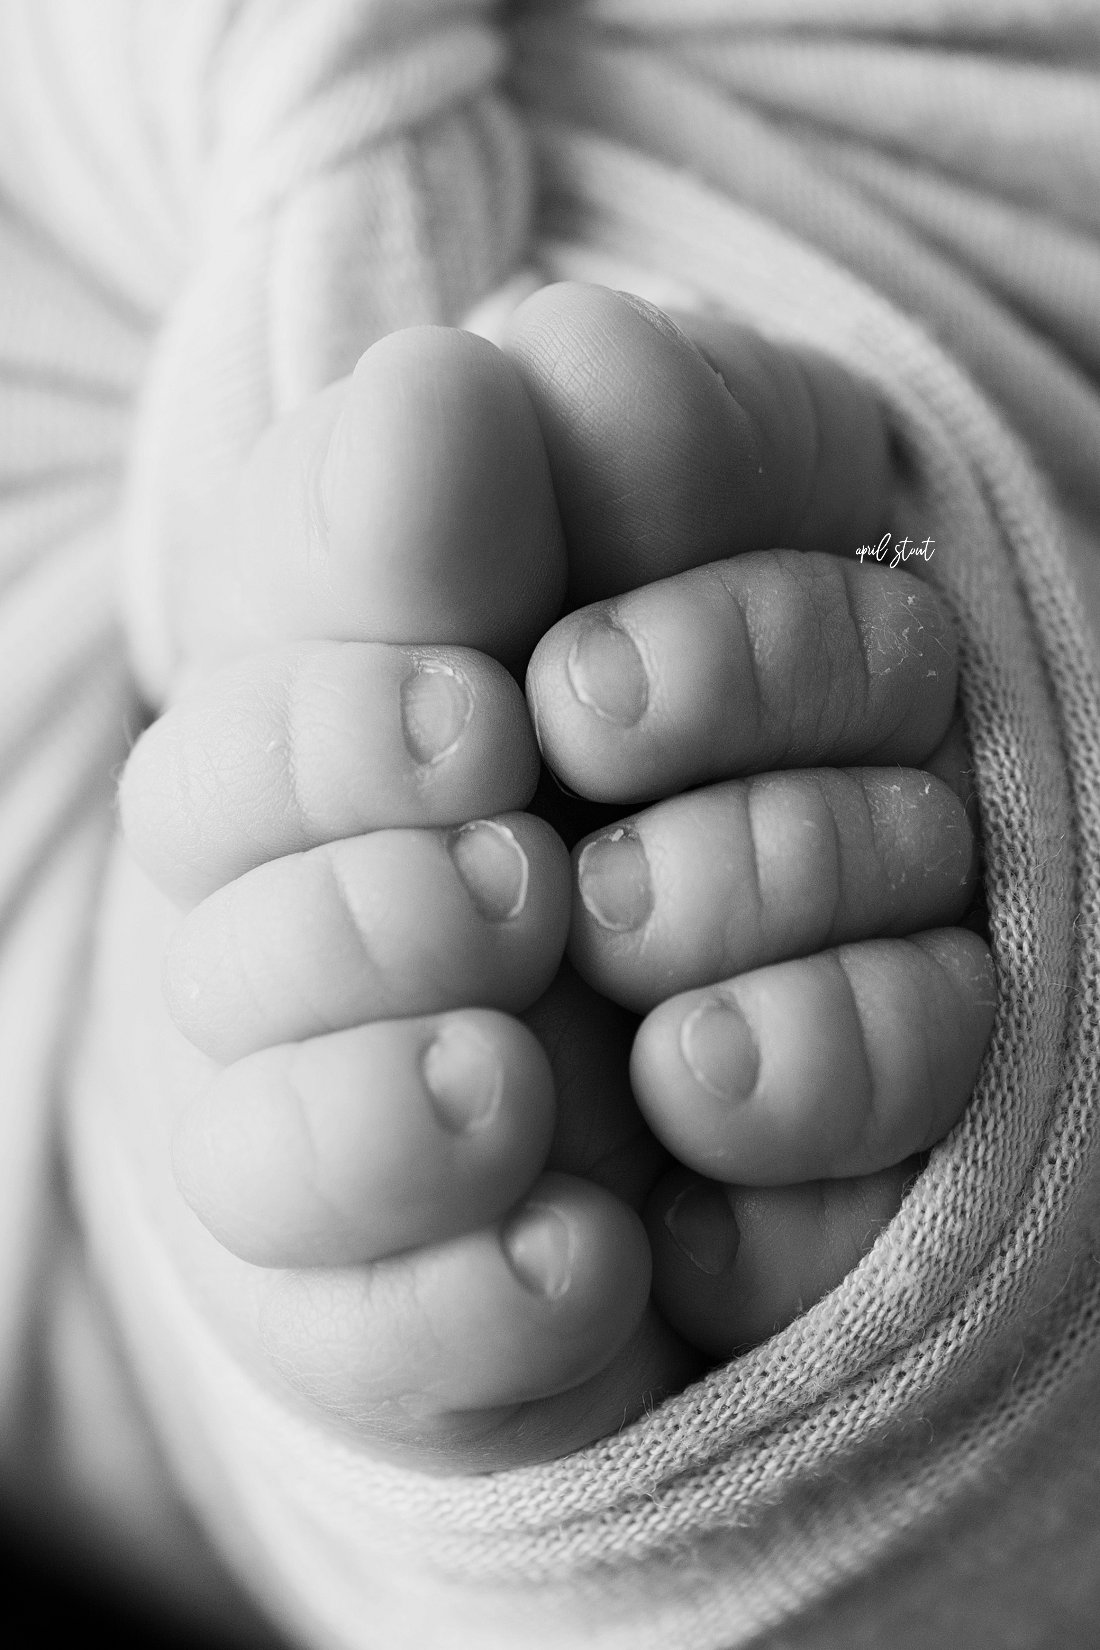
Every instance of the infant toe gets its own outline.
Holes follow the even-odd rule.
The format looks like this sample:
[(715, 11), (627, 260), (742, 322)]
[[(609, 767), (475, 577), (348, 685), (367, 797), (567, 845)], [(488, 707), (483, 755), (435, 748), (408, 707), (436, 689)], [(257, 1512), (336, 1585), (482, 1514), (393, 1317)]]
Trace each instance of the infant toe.
[(366, 1022), (439, 1012), (475, 1003), (517, 1013), (531, 1005), (548, 986), (562, 957), (568, 922), (568, 857), (551, 827), (529, 814), (508, 814), (446, 830), (377, 831), (263, 864), (212, 895), (184, 918), (166, 957), (165, 986), (170, 1013), (186, 1037), (223, 1064), (272, 1044), (299, 1041)]
[(445, 327), (413, 327), (385, 336), (365, 353), (351, 377), (332, 386), (271, 428), (258, 442), (242, 476), (236, 513), (218, 542), (174, 572), (172, 615), (185, 663), (208, 666), (276, 642), (309, 638), (471, 645), (511, 662), (521, 661), (560, 607), (566, 571), (561, 528), (538, 421), (520, 377), (503, 353), (477, 336)]
[(225, 667), (193, 685), (137, 742), (123, 775), (119, 798), (122, 823), (131, 851), (158, 886), (179, 904), (189, 905), (266, 861), (374, 830), (449, 825), (527, 805), (538, 781), (538, 754), (523, 699), (513, 678), (495, 661), (470, 649), (390, 646), (372, 643), (307, 642), (271, 648)]
[(539, 416), (568, 543), (570, 588), (574, 602), (590, 602), (732, 554), (779, 545), (852, 554), (864, 539), (878, 540), (889, 482), (889, 447), (885, 417), (870, 388), (818, 353), (765, 340), (754, 329), (717, 317), (680, 317), (683, 327), (635, 296), (581, 283), (559, 283), (536, 292), (515, 312), (505, 343)]
[(576, 850), (570, 958), (590, 984), (635, 1011), (646, 1012), (668, 996), (842, 942), (913, 932), (961, 919), (971, 899), (976, 875), (975, 840), (963, 806), (947, 785), (920, 770), (860, 768), (784, 772), (699, 789), (661, 803), (590, 838)]
[(225, 1069), (185, 1113), (176, 1131), (174, 1157), (177, 1179), (192, 1207), (221, 1243), (246, 1260), (266, 1266), (334, 1265), (370, 1261), (457, 1235), (500, 1218), (534, 1182), (546, 1161), (554, 1125), (553, 1081), (546, 1056), (533, 1034), (512, 1018), (487, 1011), (470, 1010), (442, 1017), (377, 1023), (298, 1044), (265, 1049)]
[(709, 1177), (732, 1183), (771, 1185), (874, 1173), (932, 1145), (958, 1120), (970, 1096), (992, 1027), (996, 998), (995, 974), (988, 950), (980, 938), (964, 929), (939, 929), (907, 939), (866, 941), (763, 968), (716, 986), (670, 998), (651, 1013), (640, 1027), (632, 1052), (631, 1077), (639, 1107), (657, 1136), (680, 1161)]
[[(649, 1249), (640, 1218), (604, 1190), (561, 1174), (544, 1174), (499, 1222), (445, 1242), (405, 1252), (371, 1266), (299, 1270), (279, 1275), (268, 1295), (263, 1320), (264, 1345), (287, 1381), (328, 1414), (375, 1435), (399, 1429), (416, 1437), (450, 1430), (471, 1411), (488, 1412), (534, 1402), (581, 1386), (609, 1366), (637, 1333), (646, 1311), (651, 1279)], [(492, 1418), (483, 1412), (479, 1428)]]
[(680, 1168), (670, 1171), (655, 1189), (645, 1212), (653, 1256), (655, 1303), (673, 1328), (692, 1345), (714, 1360), (724, 1360), (780, 1331), (837, 1286), (859, 1262), (897, 1210), (917, 1168), (912, 1160), (867, 1177), (764, 1188), (721, 1184)]

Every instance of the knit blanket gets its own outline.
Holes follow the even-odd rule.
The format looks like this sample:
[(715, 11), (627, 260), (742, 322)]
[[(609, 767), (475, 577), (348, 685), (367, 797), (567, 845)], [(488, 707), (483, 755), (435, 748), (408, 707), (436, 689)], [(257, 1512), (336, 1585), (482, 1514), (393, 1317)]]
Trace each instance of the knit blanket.
[[(28, 1454), (28, 1371), (71, 1392), (64, 1337), (50, 1331), (65, 1164), (89, 1283), (107, 1304), (170, 1475), (248, 1586), (309, 1647), (729, 1650), (790, 1627), (933, 1529), (981, 1482), (1009, 1480), (1018, 1451), (1100, 1374), (1100, 1116), (1100, 698), (1096, 639), (1083, 610), (1100, 541), (1100, 14), (1087, 0), (545, 0), (501, 8), (475, 0), (0, 0), (0, 1177), (0, 1419), (13, 1482)], [(983, 823), (984, 874), (1001, 995), (993, 1038), (970, 1107), (874, 1246), (843, 1284), (788, 1328), (599, 1445), (561, 1462), (480, 1477), (433, 1478), (385, 1464), (254, 1383), (207, 1324), (159, 1247), (88, 1060), (85, 999), (118, 764), (176, 663), (165, 572), (207, 538), (243, 455), (269, 421), (347, 370), (372, 341), (400, 324), (468, 319), (491, 335), (512, 303), (544, 279), (603, 280), (654, 299), (718, 311), (830, 352), (872, 382), (889, 412), (904, 475), (892, 527), (937, 543), (929, 572), (958, 615), (962, 693)]]

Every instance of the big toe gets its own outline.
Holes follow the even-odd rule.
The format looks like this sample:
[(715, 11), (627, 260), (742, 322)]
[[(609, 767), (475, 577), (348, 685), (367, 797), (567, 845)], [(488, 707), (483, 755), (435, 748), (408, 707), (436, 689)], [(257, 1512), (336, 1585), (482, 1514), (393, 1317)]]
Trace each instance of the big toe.
[(504, 354), (478, 336), (442, 327), (418, 327), (389, 335), (366, 352), (351, 377), (332, 386), (267, 431), (249, 458), (225, 538), (175, 574), (174, 620), (185, 664), (209, 665), (274, 642), (320, 639), (473, 646), (510, 664), (521, 662), (560, 608), (565, 576), (563, 537), (539, 423), (520, 375)]
[(830, 358), (800, 345), (769, 341), (750, 328), (716, 316), (680, 316), (682, 326), (634, 295), (576, 282), (542, 288), (515, 311), (505, 341), (540, 419), (568, 543), (571, 604), (587, 603), (747, 550), (785, 547), (850, 554), (882, 525), (889, 479), (889, 443), (884, 415), (871, 390)]

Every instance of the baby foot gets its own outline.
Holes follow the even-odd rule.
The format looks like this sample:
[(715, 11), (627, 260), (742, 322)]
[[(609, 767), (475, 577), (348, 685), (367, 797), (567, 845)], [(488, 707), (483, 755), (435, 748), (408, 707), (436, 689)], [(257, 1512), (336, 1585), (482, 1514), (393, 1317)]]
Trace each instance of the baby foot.
[[(953, 650), (943, 614), (928, 589), (836, 559), (784, 552), (743, 555), (583, 610), (559, 622), (534, 652), (528, 684), (547, 756), (581, 794), (624, 801), (663, 796), (586, 838), (575, 847), (570, 960), (600, 993), (644, 1016), (632, 1044), (631, 1087), (645, 1120), (678, 1163), (653, 1191), (646, 1213), (656, 1268), (654, 1295), (668, 1322), (716, 1357), (764, 1336), (834, 1284), (896, 1208), (905, 1172), (894, 1168), (940, 1139), (956, 1120), (974, 1081), (995, 995), (987, 949), (975, 934), (956, 927), (975, 886), (975, 843), (964, 805), (948, 784), (919, 768), (946, 736), (954, 688)], [(717, 724), (698, 710), (717, 703), (733, 710)]]
[[(663, 343), (634, 353), (629, 389), (593, 343), (614, 329), (611, 295), (546, 289), (521, 310), (512, 341), (543, 424), (568, 539), (572, 588), (607, 599), (563, 619), (535, 650), (527, 690), (545, 758), (573, 791), (607, 805), (670, 799), (615, 821), (576, 847), (571, 958), (587, 982), (645, 1017), (632, 1045), (631, 1088), (650, 1127), (677, 1160), (647, 1201), (656, 1303), (692, 1345), (720, 1358), (780, 1328), (840, 1281), (896, 1210), (918, 1155), (950, 1129), (968, 1097), (990, 1029), (996, 992), (989, 952), (975, 933), (956, 927), (975, 886), (975, 813), (962, 728), (954, 721), (955, 651), (949, 620), (927, 585), (850, 559), (882, 506), (886, 485), (885, 433), (872, 401), (830, 363), (776, 351), (744, 330), (704, 317), (685, 322), (716, 377), (684, 413), (669, 321), (632, 299)], [(768, 553), (715, 558), (771, 541), (849, 557)], [(631, 545), (652, 577), (679, 574), (633, 590)], [(623, 435), (624, 395), (631, 393), (631, 436)], [(563, 371), (563, 336), (579, 340)]]
[[(374, 349), (339, 408), (331, 395), (274, 435), (251, 465), (241, 530), (220, 562), (218, 606), (179, 604), (195, 688), (138, 743), (121, 791), (123, 823), (155, 883), (192, 913), (169, 944), (168, 995), (174, 1016), (206, 1057), (196, 1061), (166, 1023), (144, 1063), (161, 1081), (160, 1119), (133, 1113), (123, 1127), (146, 1138), (145, 1181), (177, 1130), (176, 1158), (188, 1195), (231, 1252), (211, 1242), (161, 1178), (155, 1205), (181, 1268), (242, 1357), (360, 1427), (429, 1461), (445, 1445), (447, 1465), (544, 1456), (618, 1423), (623, 1399), (585, 1391), (589, 1379), (620, 1357), (631, 1394), (685, 1377), (686, 1357), (647, 1309), (651, 1262), (639, 1213), (578, 1168), (615, 1157), (625, 1133), (612, 1119), (629, 1104), (631, 1134), (645, 1134), (628, 1094), (626, 1018), (608, 1005), (603, 1026), (570, 1030), (570, 1052), (553, 1061), (514, 1013), (538, 1002), (561, 964), (569, 915), (568, 856), (552, 829), (521, 810), (535, 788), (539, 757), (520, 689), (504, 668), (464, 640), (523, 657), (560, 605), (565, 560), (542, 441), (516, 372), (496, 349), (459, 333), (420, 331)], [(568, 1158), (555, 1148), (555, 1095), (574, 1085), (578, 1049), (588, 1070), (616, 1070)], [(115, 953), (144, 960), (159, 941), (157, 918), (131, 883), (132, 926)], [(562, 1041), (577, 990), (563, 973), (542, 1024), (547, 1041)], [(638, 1207), (665, 1158), (647, 1136), (632, 1170)], [(141, 962), (128, 981), (130, 1012), (148, 1028), (157, 1015)], [(355, 445), (392, 443), (365, 498)], [(393, 567), (418, 580), (415, 629), (400, 605), (411, 599)], [(514, 1408), (549, 1398), (501, 1443)], [(348, 638), (262, 644), (314, 629)], [(358, 433), (341, 461), (330, 456), (351, 423)], [(242, 656), (210, 677), (207, 663), (234, 651)], [(477, 442), (454, 409), (475, 409)], [(238, 1258), (297, 1270), (261, 1273)], [(472, 395), (448, 399), (451, 377)]]
[[(139, 743), (122, 788), (123, 819), (135, 852), (168, 895), (196, 906), (173, 937), (167, 979), (174, 1019), (207, 1060), (176, 1059), (176, 1085), (150, 1156), (176, 1116), (179, 1179), (221, 1247), (178, 1207), (171, 1241), (241, 1353), (373, 1439), (419, 1459), (483, 1467), (541, 1458), (597, 1437), (691, 1374), (699, 1358), (753, 1337), (837, 1282), (901, 1195), (904, 1167), (830, 1196), (774, 1192), (770, 1219), (787, 1273), (733, 1278), (753, 1247), (729, 1220), (730, 1196), (667, 1158), (720, 1179), (779, 1181), (886, 1170), (947, 1127), (964, 1104), (988, 1026), (989, 980), (973, 936), (877, 941), (956, 920), (970, 898), (973, 847), (962, 810), (940, 784), (894, 768), (734, 778), (793, 763), (920, 763), (945, 734), (955, 693), (950, 629), (932, 594), (909, 578), (807, 556), (727, 556), (777, 538), (817, 548), (856, 543), (876, 521), (883, 437), (855, 442), (857, 487), (812, 424), (876, 427), (872, 404), (828, 368), (764, 372), (745, 369), (745, 334), (712, 326), (738, 401), (676, 334), (611, 294), (557, 290), (524, 306), (506, 356), (460, 334), (417, 331), (376, 346), (355, 377), (270, 437), (250, 468), (240, 533), (219, 562), (220, 603), (180, 598), (181, 621), (192, 659), (240, 658), (191, 692)], [(557, 837), (529, 812), (538, 756), (515, 682), (479, 648), (521, 659), (558, 608), (567, 540), (572, 590), (588, 596), (666, 574), (669, 582), (562, 622), (536, 652), (529, 686), (545, 752), (572, 789), (615, 805), (677, 794), (580, 848), (571, 971), (559, 969), (572, 895)], [(716, 1091), (747, 1062), (721, 1057), (718, 1082), (700, 1081), (676, 1050), (717, 1004), (742, 1010), (762, 1075), (733, 1106)], [(937, 995), (916, 1016), (948, 1052), (942, 1084), (916, 1041), (903, 1045), (883, 1084), (870, 1064), (846, 1090), (848, 1046), (889, 1056), (891, 1005), (931, 954)], [(633, 1050), (636, 1109), (625, 1075), (634, 1022), (591, 988), (647, 1016)], [(903, 1096), (872, 1137), (856, 1126), (870, 1104)], [(860, 968), (886, 985), (875, 1002), (851, 983)], [(797, 1054), (784, 1087), (771, 1074), (785, 1048)], [(624, 431), (620, 409), (634, 398), (645, 414)], [(662, 1316), (649, 1304), (652, 1254)], [(737, 867), (760, 876), (746, 898)], [(817, 1235), (838, 1238), (824, 1266)]]

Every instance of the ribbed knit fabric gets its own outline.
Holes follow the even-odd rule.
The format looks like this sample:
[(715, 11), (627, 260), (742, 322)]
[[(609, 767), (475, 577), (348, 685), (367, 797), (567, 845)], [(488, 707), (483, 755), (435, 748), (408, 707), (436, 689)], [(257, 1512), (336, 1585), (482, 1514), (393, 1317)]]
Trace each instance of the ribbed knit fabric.
[[(613, 1438), (563, 1462), (477, 1479), (432, 1479), (384, 1465), (256, 1386), (197, 1312), (159, 1245), (105, 1096), (99, 1028), (88, 1026), (72, 1074), (71, 1163), (88, 1250), (163, 1445), (212, 1534), (270, 1606), (312, 1646), (726, 1649), (796, 1620), (941, 1520), (1100, 1365), (1098, 906), (1100, 867), (1100, 688), (1066, 546), (1100, 548), (1100, 21), (1092, 4), (986, 0), (960, 8), (933, 0), (598, 0), (513, 7), (504, 21), (474, 0), (37, 0), (0, 1), (0, 634), (0, 1056), (8, 1088), (0, 1124), (0, 1329), (16, 1370), (39, 1265), (61, 1051), (81, 1014), (77, 985), (110, 817), (109, 778), (139, 715), (122, 667), (121, 613), (145, 691), (155, 699), (174, 668), (173, 579), (204, 552), (241, 456), (270, 419), (346, 369), (375, 337), (404, 322), (498, 316), (534, 280), (578, 275), (729, 313), (831, 352), (873, 382), (892, 416), (906, 479), (894, 526), (937, 541), (931, 573), (957, 610), (963, 651), (962, 691), (982, 810), (992, 939), (1002, 990), (994, 1037), (970, 1109), (872, 1250), (844, 1284), (786, 1330)], [(112, 977), (109, 942), (99, 964), (99, 1002)]]

